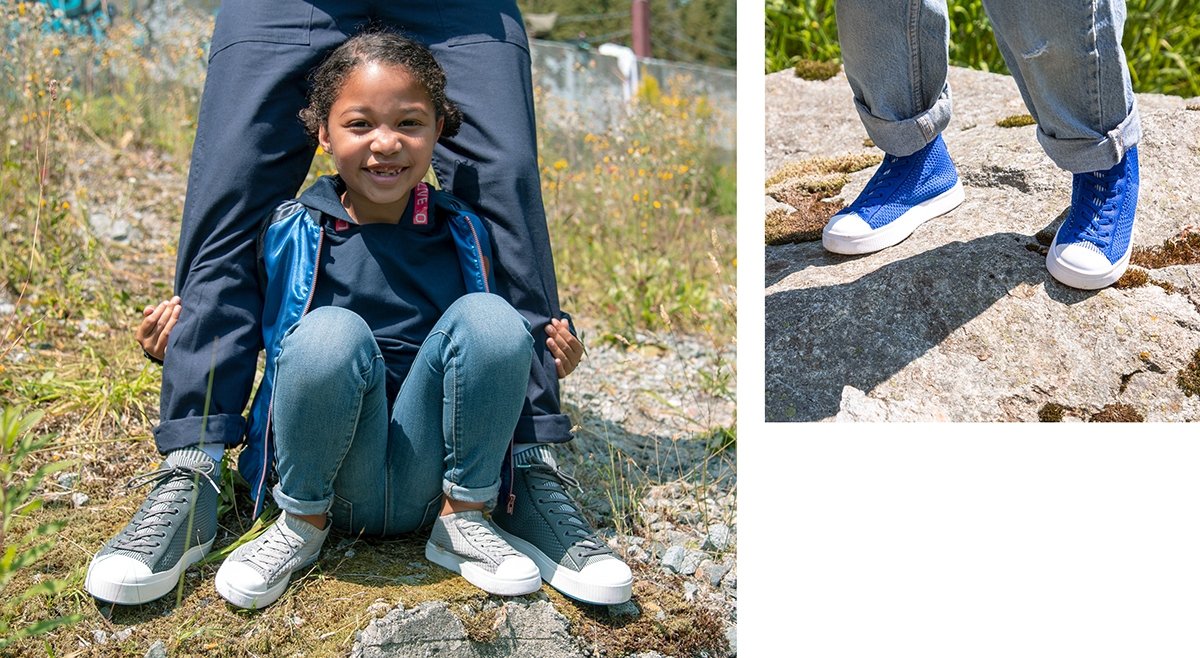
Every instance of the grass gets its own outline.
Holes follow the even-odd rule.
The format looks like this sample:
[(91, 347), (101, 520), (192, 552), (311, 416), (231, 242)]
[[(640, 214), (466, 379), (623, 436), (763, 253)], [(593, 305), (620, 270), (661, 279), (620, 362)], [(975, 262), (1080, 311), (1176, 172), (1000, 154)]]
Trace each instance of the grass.
[[(1161, 93), (1187, 97), (1200, 95), (1200, 13), (1196, 13), (1194, 0), (1130, 0), (1127, 4), (1127, 16), (1122, 41), (1135, 91)], [(834, 6), (836, 0), (803, 0), (799, 2), (769, 0), (766, 4), (766, 72), (770, 73), (792, 67), (803, 61), (840, 62)], [(951, 0), (949, 4), (950, 18), (950, 61), (954, 65), (1007, 74), (1008, 69), (1000, 52), (980, 0)]]
[[(0, 624), (19, 633), (39, 631), (4, 648), (4, 656), (142, 656), (156, 640), (172, 655), (345, 655), (357, 631), (371, 620), (371, 604), (412, 606), (427, 600), (448, 601), (477, 639), (488, 637), (488, 598), (478, 590), (423, 561), (423, 537), (333, 542), (313, 570), (266, 612), (247, 614), (223, 605), (212, 586), (218, 558), (188, 571), (178, 606), (173, 597), (136, 607), (98, 607), (81, 587), (90, 556), (129, 519), (145, 492), (123, 487), (130, 476), (151, 470), (158, 458), (150, 438), (156, 419), (161, 370), (144, 359), (130, 337), (142, 306), (168, 295), (204, 58), (200, 45), (211, 29), (210, 19), (186, 15), (152, 40), (119, 19), (103, 44), (41, 29), (48, 17), (39, 3), (0, 4), (8, 57), (0, 58), (0, 211), (7, 239), (0, 246), (0, 406), (33, 409), (42, 416), (27, 437), (45, 442), (22, 465), (0, 453), (0, 469), (27, 477), (49, 464), (73, 464), (66, 480), (46, 479), (32, 494), (43, 506), (14, 516), (8, 537), (49, 537), (38, 528), (55, 528), (52, 545), (13, 571), (0, 593)], [(646, 349), (649, 334), (678, 331), (722, 347), (732, 342), (735, 328), (735, 164), (731, 156), (709, 147), (704, 122), (733, 120), (677, 80), (645, 85), (629, 124), (600, 134), (578, 134), (542, 126), (543, 185), (564, 306), (584, 325), (633, 348)], [(615, 622), (601, 609), (572, 602), (544, 588), (557, 610), (576, 620), (592, 649), (616, 656), (629, 647), (657, 645), (680, 652), (717, 650), (725, 642), (711, 608), (678, 599), (679, 579), (638, 566), (638, 615)], [(700, 447), (700, 464), (687, 469), (658, 469), (615, 448), (588, 482), (600, 526), (635, 535), (647, 531), (641, 517), (642, 498), (664, 482), (687, 481), (695, 498), (712, 486), (708, 465), (734, 459), (736, 430), (704, 417), (694, 418), (681, 439)], [(735, 363), (722, 360), (681, 385), (728, 404), (735, 394)], [(218, 548), (253, 529), (245, 501), (234, 502), (232, 480), (225, 481)], [(129, 219), (135, 237), (129, 246), (96, 238), (88, 218), (101, 213)], [(328, 158), (318, 155), (313, 174), (329, 171)], [(553, 101), (539, 95), (539, 115)], [(590, 472), (580, 458), (576, 473)]]

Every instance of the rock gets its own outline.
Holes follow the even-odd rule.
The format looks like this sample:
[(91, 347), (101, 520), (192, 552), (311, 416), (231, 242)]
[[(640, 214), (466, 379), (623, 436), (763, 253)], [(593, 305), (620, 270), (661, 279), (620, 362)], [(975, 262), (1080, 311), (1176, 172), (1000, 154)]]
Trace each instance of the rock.
[(166, 648), (162, 640), (156, 640), (147, 651), (144, 658), (168, 658)]
[[(949, 73), (955, 114), (943, 135), (967, 192), (961, 207), (924, 225), (903, 243), (877, 253), (851, 259), (826, 253), (818, 241), (765, 247), (765, 404), (767, 421), (1037, 421), (1039, 410), (1052, 402), (1085, 419), (1110, 404), (1128, 404), (1149, 422), (1200, 420), (1200, 396), (1186, 396), (1175, 380), (1200, 341), (1200, 264), (1148, 270), (1151, 280), (1169, 281), (1172, 293), (1156, 285), (1083, 292), (1056, 283), (1046, 271), (1042, 234), (1052, 234), (1071, 198), (1071, 175), (1054, 166), (1036, 140), (1036, 127), (1000, 128), (997, 120), (1027, 112), (1011, 77), (952, 67)], [(1139, 145), (1141, 186), (1134, 246), (1155, 248), (1196, 222), (1194, 209), (1200, 205), (1200, 165), (1191, 136), (1200, 133), (1200, 112), (1186, 111), (1184, 99), (1152, 94), (1137, 94), (1144, 135)], [(844, 73), (826, 81), (804, 81), (788, 71), (766, 76), (766, 175), (813, 158), (880, 153), (863, 146), (864, 135)], [(849, 183), (833, 198), (848, 203), (864, 188), (875, 167), (849, 174)], [(1157, 366), (1148, 369), (1144, 354)]]
[(721, 588), (732, 593), (736, 597), (737, 580), (736, 569), (732, 569), (721, 579)]
[(92, 631), (92, 638), (94, 643), (100, 645), (105, 645), (108, 640), (108, 634), (104, 631), (100, 629), (96, 629)]
[(715, 563), (701, 568), (701, 571), (706, 580), (715, 588), (719, 587), (724, 577), (730, 570), (730, 565)]
[(695, 582), (689, 580), (683, 583), (683, 591), (684, 599), (688, 602), (694, 602), (697, 593), (699, 589)]
[(698, 551), (688, 551), (683, 560), (679, 573), (690, 576), (696, 573), (701, 563), (706, 557), (705, 553)]
[(730, 649), (729, 656), (737, 656), (736, 628), (736, 624), (731, 624), (726, 627), (725, 636), (729, 644)]
[(72, 508), (79, 508), (85, 506), (90, 500), (89, 496), (81, 492), (75, 492), (71, 494)]
[(729, 547), (731, 534), (728, 526), (724, 524), (718, 524), (711, 527), (702, 545), (702, 549), (710, 551), (723, 552)]
[(116, 632), (112, 635), (113, 639), (119, 642), (123, 642), (133, 635), (134, 629), (131, 627), (129, 627)]
[(663, 567), (675, 573), (682, 573), (684, 566), (684, 562), (687, 555), (686, 549), (682, 546), (678, 545), (674, 545), (667, 549), (663, 555), (661, 561)]
[(570, 635), (566, 618), (556, 612), (549, 601), (521, 602), (507, 600), (495, 614), (494, 639), (486, 642), (477, 642), (468, 638), (466, 627), (445, 602), (431, 601), (407, 610), (402, 607), (394, 609), (381, 619), (370, 622), (366, 628), (358, 632), (350, 655), (354, 658), (379, 658), (421, 655), (445, 658), (486, 658), (511, 655), (534, 656), (541, 658), (584, 658), (583, 654)]
[(637, 618), (641, 613), (640, 608), (631, 600), (620, 604), (608, 606), (608, 611), (610, 618), (616, 619), (627, 618)]
[(57, 482), (58, 486), (65, 490), (70, 490), (74, 488), (79, 479), (79, 474), (74, 472), (63, 472), (57, 478)]
[(106, 213), (100, 212), (89, 213), (89, 224), (94, 232), (98, 237), (117, 242), (125, 242), (129, 240), (130, 226), (128, 221), (121, 219), (115, 219)]

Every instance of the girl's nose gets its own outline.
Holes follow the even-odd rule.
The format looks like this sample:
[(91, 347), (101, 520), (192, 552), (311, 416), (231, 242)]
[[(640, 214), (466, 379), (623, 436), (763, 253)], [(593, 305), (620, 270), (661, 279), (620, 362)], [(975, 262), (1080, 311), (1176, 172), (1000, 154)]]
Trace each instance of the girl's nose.
[(401, 149), (399, 134), (395, 131), (385, 126), (376, 129), (372, 145), (372, 150), (378, 153), (393, 153)]

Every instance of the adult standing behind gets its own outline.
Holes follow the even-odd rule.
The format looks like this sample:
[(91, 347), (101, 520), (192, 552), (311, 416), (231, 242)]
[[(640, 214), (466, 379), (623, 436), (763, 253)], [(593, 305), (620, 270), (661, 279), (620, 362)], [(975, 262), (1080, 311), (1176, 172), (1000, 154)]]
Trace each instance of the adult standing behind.
[[(1056, 165), (1074, 174), (1071, 206), (1046, 257), (1051, 276), (1073, 288), (1098, 289), (1114, 283), (1128, 266), (1138, 193), (1138, 144), (1141, 128), (1121, 40), (1125, 14), (1124, 0), (1025, 2), (1013, 0), (983, 0), (1003, 56), (1037, 125), (1037, 139)], [(856, 108), (870, 137), (887, 155), (862, 193), (852, 204), (832, 218), (823, 231), (823, 246), (838, 254), (872, 253), (905, 240), (923, 223), (955, 208), (964, 200), (962, 187), (941, 135), (951, 116), (951, 97), (947, 82), (949, 24), (945, 0), (874, 1), (839, 0), (835, 8), (846, 74), (854, 92)]]
[[(493, 263), (499, 291), (528, 320), (537, 339), (524, 406), (515, 433), (510, 490), (492, 515), (497, 525), (542, 553), (542, 575), (565, 593), (586, 600), (589, 595), (560, 583), (625, 581), (629, 571), (597, 537), (567, 493), (548, 444), (571, 440), (570, 421), (559, 408), (558, 377), (565, 374), (545, 346), (569, 325), (562, 321), (538, 174), (529, 50), (521, 16), (513, 1), (467, 0), (404, 2), (305, 0), (228, 0), (220, 6), (212, 38), (180, 234), (175, 286), (182, 310), (171, 333), (164, 365), (159, 425), (154, 432), (157, 449), (167, 457), (143, 506), (94, 559), (88, 578), (122, 582), (130, 603), (141, 603), (166, 594), (185, 568), (207, 554), (216, 532), (215, 478), (225, 447), (239, 445), (247, 429), (243, 414), (254, 382), (262, 332), (263, 301), (258, 285), (255, 243), (262, 219), (280, 201), (293, 198), (305, 179), (315, 148), (296, 115), (306, 104), (307, 73), (338, 45), (369, 24), (391, 27), (427, 45), (450, 75), (447, 95), (463, 110), (464, 122), (456, 138), (435, 148), (433, 167), (441, 184), (491, 220), (496, 252), (522, 255)], [(266, 482), (252, 482), (252, 494), (260, 500)], [(245, 450), (239, 459), (262, 459)]]

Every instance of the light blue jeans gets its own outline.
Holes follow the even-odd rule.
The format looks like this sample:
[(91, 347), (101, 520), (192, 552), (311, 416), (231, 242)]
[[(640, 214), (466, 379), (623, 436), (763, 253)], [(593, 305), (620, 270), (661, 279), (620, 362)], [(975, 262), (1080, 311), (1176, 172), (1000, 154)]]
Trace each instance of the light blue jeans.
[(307, 515), (331, 511), (334, 527), (350, 533), (384, 536), (412, 531), (431, 523), (438, 514), (443, 494), (456, 500), (492, 504), (499, 491), (501, 465), (522, 408), (532, 355), (532, 339), (528, 322), (503, 299), (490, 293), (471, 293), (457, 300), (441, 317), (423, 343), (390, 411), (387, 407), (384, 362), (367, 322), (349, 309), (322, 306), (306, 314), (283, 338), (277, 364), (273, 422), (279, 480), (272, 493), (281, 510)]
[[(992, 23), (1000, 50), (1037, 125), (1037, 137), (1048, 155), (1059, 167), (1075, 173), (1108, 169), (1119, 162), (1140, 139), (1140, 123), (1121, 41), (1125, 12), (1124, 0), (1069, 1), (1065, 0), (984, 0), (984, 7)], [(946, 0), (837, 0), (836, 13), (845, 70), (854, 93), (857, 110), (871, 139), (886, 153), (904, 157), (922, 148), (946, 127), (951, 117), (951, 97), (947, 77), (949, 27)]]

